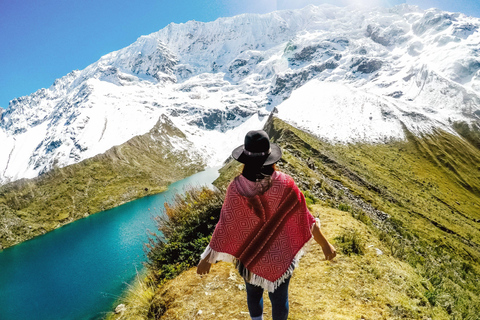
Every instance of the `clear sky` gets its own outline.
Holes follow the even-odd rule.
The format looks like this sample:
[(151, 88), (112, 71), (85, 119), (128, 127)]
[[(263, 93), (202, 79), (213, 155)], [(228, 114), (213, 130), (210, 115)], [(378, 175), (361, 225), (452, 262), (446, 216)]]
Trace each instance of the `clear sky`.
[(402, 3), (417, 5), (423, 9), (434, 7), (447, 11), (460, 12), (480, 18), (480, 0), (313, 0), (141, 0), (0, 0), (0, 107), (6, 108), (9, 101), (17, 97), (28, 95), (41, 88), (48, 88), (57, 79), (76, 69), (83, 69), (107, 53), (118, 50), (131, 44), (139, 37), (160, 30), (171, 22), (182, 23), (192, 20), (207, 22), (215, 19), (245, 13), (267, 13), (275, 10), (301, 8), (309, 4), (329, 3), (341, 6), (350, 4), (391, 5)]

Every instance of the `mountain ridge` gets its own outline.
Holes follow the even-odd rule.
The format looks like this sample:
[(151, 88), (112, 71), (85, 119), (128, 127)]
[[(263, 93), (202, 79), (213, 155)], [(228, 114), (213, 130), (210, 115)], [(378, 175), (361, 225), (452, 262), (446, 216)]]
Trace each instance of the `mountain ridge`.
[[(478, 44), (480, 20), (457, 13), (444, 12), (434, 9), (422, 11), (416, 7), (402, 5), (389, 9), (364, 10), (351, 7), (309, 6), (303, 9), (279, 11), (262, 15), (246, 14), (205, 23), (193, 21), (182, 24), (171, 24), (161, 30), (140, 38), (130, 46), (108, 54), (83, 70), (73, 72), (59, 79), (48, 89), (42, 89), (29, 96), (12, 100), (8, 109), (2, 112), (0, 123), (0, 141), (4, 151), (0, 156), (0, 184), (24, 177), (33, 177), (49, 171), (55, 166), (66, 166), (101, 153), (151, 129), (160, 115), (166, 114), (200, 153), (219, 155), (206, 158), (209, 166), (218, 165), (229, 155), (223, 140), (240, 145), (245, 131), (262, 127), (271, 111), (276, 109), (287, 122), (302, 126), (300, 114), (310, 114), (313, 125), (323, 126), (322, 117), (326, 114), (330, 124), (344, 129), (342, 137), (331, 136), (339, 130), (320, 131), (308, 125), (301, 128), (319, 136), (339, 142), (368, 141), (371, 131), (378, 141), (404, 138), (400, 132), (401, 122), (416, 134), (439, 127), (449, 130), (455, 122), (475, 123), (479, 117), (480, 51)], [(330, 94), (328, 83), (338, 83), (341, 92), (322, 105), (318, 100), (311, 109), (301, 97), (309, 96), (315, 99), (317, 93)], [(357, 114), (347, 127), (340, 117), (328, 113), (336, 109), (341, 115)], [(395, 132), (375, 132), (376, 128), (384, 128), (394, 124)], [(360, 94), (367, 98), (362, 101), (350, 99)], [(297, 105), (303, 106), (304, 112), (294, 113)]]
[(38, 177), (30, 179), (22, 179), (0, 186), (0, 250), (4, 249), (95, 213), (115, 207), (138, 198), (159, 193), (166, 190), (169, 184), (205, 169), (205, 164), (201, 155), (193, 149), (182, 131), (178, 130), (164, 114), (158, 120), (155, 126), (147, 133), (130, 139), (122, 145), (114, 146), (104, 153), (62, 168), (57, 167)]

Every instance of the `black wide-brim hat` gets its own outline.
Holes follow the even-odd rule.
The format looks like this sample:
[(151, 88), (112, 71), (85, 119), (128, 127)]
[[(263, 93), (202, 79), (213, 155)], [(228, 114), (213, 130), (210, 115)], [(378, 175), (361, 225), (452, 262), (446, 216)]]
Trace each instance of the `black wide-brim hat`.
[(236, 148), (232, 152), (232, 157), (238, 161), (245, 164), (268, 165), (276, 163), (282, 156), (282, 152), (279, 146), (270, 142), (268, 134), (262, 130), (257, 130), (255, 131), (250, 131), (246, 134), (244, 144)]

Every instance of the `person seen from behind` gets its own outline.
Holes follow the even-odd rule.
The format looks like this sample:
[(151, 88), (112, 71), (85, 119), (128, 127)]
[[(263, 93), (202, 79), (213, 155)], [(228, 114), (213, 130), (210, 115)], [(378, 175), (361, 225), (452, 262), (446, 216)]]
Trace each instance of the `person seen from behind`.
[(244, 164), (243, 172), (229, 184), (219, 218), (210, 242), (205, 250), (197, 267), (197, 273), (201, 275), (209, 273), (211, 264), (219, 260), (233, 262), (246, 283), (247, 301), (250, 316), (254, 320), (263, 320), (263, 293), (266, 289), (272, 304), (272, 320), (286, 320), (289, 312), (288, 289), (291, 276), (303, 252), (302, 248), (312, 238), (321, 246), (326, 259), (331, 261), (336, 255), (336, 250), (326, 239), (321, 230), (319, 220), (314, 218), (307, 208), (304, 196), (289, 175), (276, 170), (275, 163), (281, 159), (282, 153), (278, 145), (271, 143), (266, 132), (262, 130), (248, 132), (245, 137), (244, 145), (238, 147), (231, 152), (234, 159)]

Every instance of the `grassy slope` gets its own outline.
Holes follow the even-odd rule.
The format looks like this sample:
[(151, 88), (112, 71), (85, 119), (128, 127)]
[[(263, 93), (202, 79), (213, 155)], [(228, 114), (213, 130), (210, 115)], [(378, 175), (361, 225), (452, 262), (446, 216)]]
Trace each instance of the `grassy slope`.
[(185, 135), (163, 119), (148, 134), (135, 137), (122, 145), (113, 147), (105, 153), (64, 168), (58, 168), (38, 178), (14, 182), (0, 187), (0, 249), (8, 247), (54, 229), (78, 219), (103, 210), (109, 209), (140, 197), (164, 191), (170, 183), (181, 179), (203, 169), (204, 165), (201, 161), (190, 163), (185, 162), (184, 154), (172, 152), (171, 147), (165, 139), (165, 135), (181, 139)]
[[(463, 250), (459, 255), (479, 261), (480, 223), (480, 154), (479, 150), (455, 136), (440, 132), (422, 139), (410, 136), (409, 141), (375, 145), (362, 144), (333, 146), (313, 139), (309, 136), (297, 130), (279, 122), (278, 126), (283, 126), (288, 129), (280, 129), (279, 141), (285, 145), (287, 161), (304, 170), (298, 173), (296, 168), (290, 169), (287, 162), (285, 169), (300, 179), (306, 189), (327, 200), (352, 203), (351, 194), (398, 219), (406, 228), (426, 239), (438, 241), (446, 236), (452, 243), (446, 246), (457, 248), (458, 244)], [(349, 190), (338, 190), (339, 186), (331, 181), (340, 183)], [(320, 178), (320, 185), (314, 184), (316, 178)], [(293, 142), (299, 138), (303, 140), (301, 144)]]
[[(409, 136), (407, 141), (375, 145), (358, 144), (333, 146), (322, 142), (277, 120), (272, 121), (270, 127), (271, 132), (286, 149), (284, 170), (292, 173), (302, 186), (330, 205), (346, 208), (361, 220), (363, 212), (372, 219), (373, 229), (390, 249), (392, 255), (410, 264), (423, 279), (428, 289), (426, 295), (431, 305), (443, 307), (453, 318), (467, 318), (480, 312), (480, 286), (478, 286), (480, 270), (480, 200), (478, 191), (480, 187), (479, 150), (458, 137), (442, 132), (421, 138)], [(383, 221), (381, 212), (386, 213), (391, 217)]]
[[(364, 254), (345, 255), (340, 252), (334, 262), (325, 261), (319, 246), (312, 241), (306, 249), (306, 253), (297, 269), (291, 282), (290, 293), (291, 311), (288, 319), (308, 320), (325, 319), (420, 319), (425, 318), (448, 319), (447, 313), (439, 307), (431, 307), (425, 295), (426, 289), (421, 283), (422, 279), (417, 275), (412, 267), (389, 254), (389, 250), (367, 226), (353, 217), (350, 213), (315, 204), (311, 211), (321, 219), (325, 235), (335, 244), (336, 238), (355, 230), (359, 241), (364, 250)], [(231, 264), (225, 263), (218, 263), (213, 266), (210, 274), (203, 277), (197, 276), (193, 268), (185, 272), (158, 289), (150, 287), (140, 280), (135, 288), (131, 288), (126, 312), (118, 316), (111, 315), (109, 319), (144, 319), (151, 305), (165, 309), (165, 313), (157, 319), (249, 319), (246, 301), (246, 294), (243, 281)], [(271, 319), (270, 312), (271, 306), (265, 293), (265, 319)], [(378, 249), (387, 254), (378, 254)]]
[[(334, 238), (354, 230), (366, 246), (365, 254), (348, 256), (340, 253), (335, 263), (323, 262), (319, 257), (319, 248), (314, 246), (302, 261), (292, 283), (292, 311), (290, 319), (378, 319), (391, 318), (476, 319), (480, 311), (480, 209), (480, 170), (479, 166), (480, 152), (475, 146), (475, 134), (468, 134), (470, 143), (458, 137), (442, 132), (423, 137), (408, 136), (408, 140), (376, 145), (359, 144), (351, 145), (332, 145), (321, 141), (274, 118), (267, 123), (266, 129), (284, 151), (283, 159), (278, 165), (280, 169), (292, 175), (311, 203), (317, 203), (315, 210), (324, 222), (323, 230), (339, 249), (343, 244)], [(167, 309), (162, 319), (211, 318), (247, 319), (244, 293), (240, 287), (242, 283), (229, 264), (217, 264), (209, 276), (198, 279), (193, 268), (161, 287), (148, 289), (147, 309), (156, 308)], [(239, 170), (239, 164), (231, 161), (223, 170), (217, 185), (224, 187)], [(384, 254), (377, 256), (371, 248), (380, 248)], [(134, 296), (144, 296), (137, 292)]]

